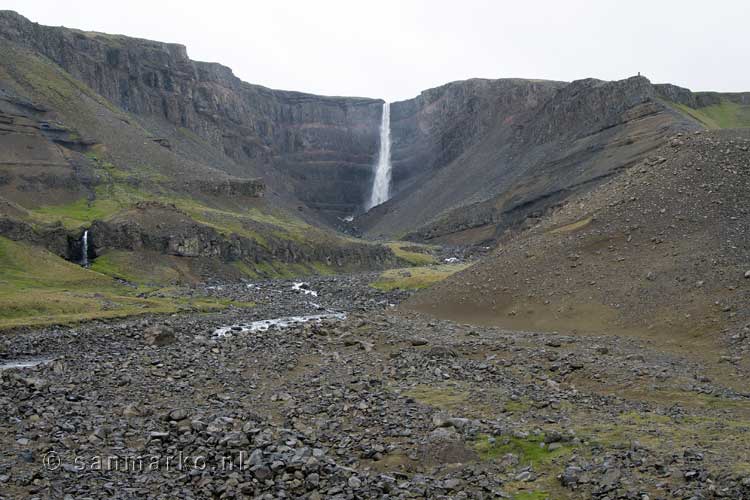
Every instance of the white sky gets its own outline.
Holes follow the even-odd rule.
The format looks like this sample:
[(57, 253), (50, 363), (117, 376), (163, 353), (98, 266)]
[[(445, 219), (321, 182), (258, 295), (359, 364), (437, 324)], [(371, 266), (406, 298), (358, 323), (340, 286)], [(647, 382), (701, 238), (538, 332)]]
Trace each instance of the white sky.
[(183, 43), (192, 59), (219, 62), (232, 68), (241, 79), (271, 87), (332, 95), (352, 95), (384, 98), (391, 101), (413, 97), (424, 89), (471, 77), (499, 78), (512, 77), (570, 80), (582, 78), (620, 79), (640, 72), (655, 82), (670, 82), (696, 90), (750, 91), (750, 0), (620, 0), (514, 1), (468, 0), (289, 1), (99, 0), (1, 0), (0, 9), (15, 10), (35, 22)]

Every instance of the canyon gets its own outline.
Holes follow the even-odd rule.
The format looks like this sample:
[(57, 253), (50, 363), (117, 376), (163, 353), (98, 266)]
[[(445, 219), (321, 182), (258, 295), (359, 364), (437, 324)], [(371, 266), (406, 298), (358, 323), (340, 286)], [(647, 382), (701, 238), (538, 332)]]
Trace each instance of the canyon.
[[(725, 103), (744, 111), (748, 105), (748, 94), (695, 93), (670, 85), (653, 85), (643, 76), (610, 83), (591, 79), (571, 83), (515, 79), (462, 81), (427, 90), (414, 99), (391, 103), (392, 177), (390, 202), (365, 214), (371, 194), (380, 144), (379, 132), (383, 103), (380, 99), (329, 97), (269, 89), (239, 81), (224, 65), (191, 61), (184, 46), (33, 24), (15, 13), (5, 12), (0, 16), (0, 36), (12, 51), (31, 51), (40, 61), (6, 69), (9, 78), (22, 87), (6, 88), (6, 98), (42, 103), (62, 116), (61, 89), (33, 87), (50, 62), (84, 87), (75, 98), (102, 101), (118, 112), (109, 119), (130, 122), (152, 145), (147, 159), (129, 142), (104, 131), (98, 118), (82, 116), (81, 107), (65, 116), (66, 125), (92, 144), (73, 146), (79, 149), (101, 143), (123, 163), (155, 163), (163, 176), (179, 157), (182, 189), (218, 192), (219, 187), (195, 186), (224, 177), (235, 184), (261, 178), (280, 206), (304, 212), (308, 220), (339, 229), (345, 216), (360, 216), (354, 225), (360, 233), (374, 237), (408, 236), (416, 241), (443, 237), (461, 239), (468, 231), (493, 237), (532, 214), (543, 212), (570, 193), (588, 187), (640, 159), (669, 135), (703, 127), (694, 115)], [(57, 180), (51, 169), (42, 176), (51, 184), (86, 184), (67, 175)]]
[[(470, 498), (555, 499), (750, 498), (748, 440), (750, 353), (750, 220), (750, 93), (697, 92), (637, 75), (610, 82), (591, 78), (569, 82), (512, 78), (455, 80), (399, 102), (271, 89), (242, 81), (225, 65), (191, 60), (184, 45), (37, 24), (12, 11), (0, 13), (0, 498)], [(147, 473), (77, 468), (77, 460), (104, 455), (156, 456), (160, 469)], [(178, 453), (202, 457), (221, 468), (171, 472), (162, 459)]]

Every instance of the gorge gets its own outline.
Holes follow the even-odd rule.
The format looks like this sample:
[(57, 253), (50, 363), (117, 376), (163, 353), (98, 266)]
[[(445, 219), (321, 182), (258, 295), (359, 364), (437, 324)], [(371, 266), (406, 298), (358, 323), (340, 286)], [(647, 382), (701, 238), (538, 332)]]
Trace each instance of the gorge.
[[(191, 60), (184, 45), (33, 23), (16, 12), (0, 11), (0, 498), (205, 498), (209, 499), (504, 498), (515, 500), (750, 498), (750, 392), (750, 93), (695, 92), (638, 75), (616, 80), (471, 79), (446, 83), (401, 101), (277, 90), (242, 81), (223, 65)], [(156, 458), (150, 470), (86, 467), (100, 457), (129, 464)], [(197, 457), (206, 467), (169, 468), (173, 457)]]

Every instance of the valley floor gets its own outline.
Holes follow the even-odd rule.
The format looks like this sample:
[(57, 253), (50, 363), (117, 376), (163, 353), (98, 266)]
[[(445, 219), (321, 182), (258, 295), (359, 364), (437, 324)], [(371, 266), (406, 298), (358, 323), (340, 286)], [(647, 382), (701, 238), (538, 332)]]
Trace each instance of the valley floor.
[[(750, 498), (750, 394), (737, 392), (711, 375), (719, 365), (734, 377), (744, 376), (729, 358), (698, 362), (628, 337), (526, 333), (440, 321), (398, 307), (408, 293), (370, 286), (377, 274), (311, 278), (308, 288), (289, 281), (217, 285), (197, 292), (256, 307), (203, 314), (191, 313), (89, 322), (69, 327), (49, 327), (2, 333), (0, 345), (0, 498), (506, 498), (525, 499), (596, 498)], [(215, 335), (216, 328), (264, 319), (336, 312), (348, 316), (285, 328)]]

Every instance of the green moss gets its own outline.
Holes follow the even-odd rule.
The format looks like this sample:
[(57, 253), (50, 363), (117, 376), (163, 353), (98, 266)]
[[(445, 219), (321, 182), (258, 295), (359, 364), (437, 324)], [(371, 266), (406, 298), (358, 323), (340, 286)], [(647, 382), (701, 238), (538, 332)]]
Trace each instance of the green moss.
[(573, 448), (565, 444), (553, 450), (549, 450), (549, 445), (544, 445), (544, 435), (531, 435), (526, 438), (521, 438), (502, 436), (497, 437), (492, 441), (489, 436), (483, 435), (478, 436), (474, 446), (481, 458), (485, 460), (497, 460), (510, 453), (518, 456), (520, 464), (524, 466), (531, 466), (535, 468), (540, 468), (555, 461), (557, 458), (566, 456), (572, 453)]
[(419, 385), (405, 392), (404, 394), (424, 404), (445, 410), (455, 410), (461, 408), (469, 403), (469, 393), (450, 387), (438, 387), (423, 385)]
[(477, 401), (477, 396), (469, 387), (461, 385), (417, 385), (402, 393), (402, 395), (410, 397), (422, 404), (427, 405), (455, 414), (470, 418), (487, 418), (496, 414), (495, 410), (489, 405), (485, 403)]
[[(403, 242), (390, 242), (387, 245), (397, 257), (415, 266), (423, 266), (433, 264), (437, 262), (434, 256), (428, 252), (435, 247), (426, 246), (413, 243)], [(418, 252), (411, 250), (405, 250), (410, 247), (416, 247), (423, 248), (425, 252)]]
[(529, 400), (523, 399), (525, 400), (516, 400), (518, 401), (509, 400), (504, 403), (503, 407), (506, 412), (520, 413), (525, 412), (533, 408), (532, 404)]
[(107, 100), (100, 96), (82, 82), (74, 78), (51, 61), (38, 55), (31, 51), (8, 43), (2, 43), (3, 59), (2, 63), (6, 74), (19, 84), (30, 90), (39, 97), (54, 104), (59, 108), (71, 110), (80, 99), (80, 95), (84, 95), (106, 107), (113, 113), (119, 116), (124, 115), (121, 111)]
[(746, 128), (750, 127), (750, 106), (738, 104), (730, 101), (726, 99), (722, 99), (720, 104), (703, 107), (695, 109), (678, 103), (669, 102), (669, 104), (678, 110), (694, 118), (710, 129), (735, 128)]
[(111, 277), (146, 286), (162, 286), (166, 284), (179, 282), (181, 278), (180, 272), (172, 264), (173, 258), (159, 254), (151, 255), (145, 252), (134, 252), (114, 250), (97, 257), (91, 264), (90, 269)]
[(244, 262), (240, 261), (236, 261), (231, 264), (237, 269), (244, 275), (251, 278), (258, 278), (259, 276), (257, 272)]
[(548, 500), (551, 498), (549, 493), (542, 491), (522, 491), (516, 493), (512, 495), (513, 500)]
[(589, 447), (625, 448), (637, 440), (644, 447), (669, 453), (679, 450), (691, 448), (710, 448), (714, 454), (721, 456), (733, 464), (733, 470), (739, 472), (750, 469), (750, 423), (746, 408), (732, 407), (719, 410), (705, 408), (706, 415), (680, 416), (674, 417), (651, 412), (628, 412), (621, 414), (616, 421), (595, 422), (576, 428), (576, 432)]
[(113, 200), (109, 199), (103, 199), (89, 200), (82, 198), (74, 202), (62, 205), (53, 205), (43, 206), (29, 211), (33, 219), (40, 222), (62, 222), (65, 227), (70, 228), (77, 228), (89, 224), (93, 221), (99, 219), (104, 219), (114, 214), (121, 208), (120, 204)]
[(322, 262), (312, 262), (311, 265), (314, 270), (315, 270), (316, 274), (325, 275), (330, 275), (335, 273), (334, 269), (329, 265)]
[(4, 292), (13, 292), (27, 290), (33, 288), (74, 288), (82, 286), (91, 286), (100, 287), (109, 285), (109, 280), (100, 274), (92, 272), (58, 257), (49, 252), (27, 244), (13, 241), (0, 236), (0, 289)]
[(380, 275), (377, 281), (371, 284), (372, 287), (382, 290), (387, 291), (398, 289), (405, 290), (414, 290), (426, 288), (447, 278), (455, 273), (467, 268), (469, 264), (451, 264), (447, 265), (424, 267), (419, 267), (387, 270)]
[(111, 163), (107, 161), (96, 159), (95, 163), (99, 177), (103, 182), (96, 186), (90, 198), (82, 198), (70, 203), (58, 205), (48, 205), (29, 210), (32, 220), (46, 223), (61, 221), (66, 228), (77, 228), (89, 224), (95, 220), (102, 220), (108, 218), (140, 201), (155, 199), (155, 195), (131, 186), (133, 179), (146, 180), (153, 186), (154, 179), (147, 179), (148, 174), (144, 172), (139, 173), (122, 170)]
[[(157, 297), (144, 297), (139, 295), (148, 290), (142, 287), (126, 286), (93, 269), (85, 269), (58, 257), (43, 249), (25, 243), (15, 242), (0, 236), (0, 328), (70, 323), (98, 318), (111, 318), (150, 313), (170, 313), (186, 309), (198, 311), (222, 309), (228, 306), (246, 307), (252, 305), (207, 297), (183, 298), (164, 295)], [(116, 268), (114, 262), (99, 264), (104, 271)]]

